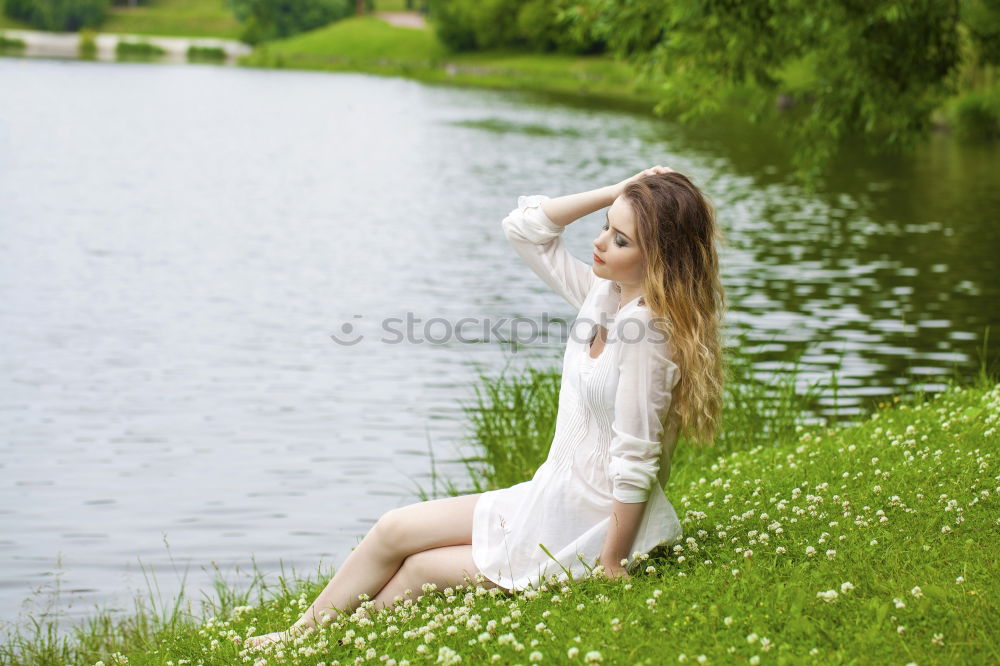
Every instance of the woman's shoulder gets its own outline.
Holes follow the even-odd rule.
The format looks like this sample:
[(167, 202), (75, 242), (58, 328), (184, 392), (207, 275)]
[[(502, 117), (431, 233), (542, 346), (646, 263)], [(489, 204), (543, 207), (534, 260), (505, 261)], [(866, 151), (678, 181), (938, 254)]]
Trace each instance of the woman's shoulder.
[(667, 360), (671, 359), (669, 337), (665, 330), (663, 317), (657, 316), (649, 306), (637, 300), (623, 307), (615, 318), (614, 325), (616, 339), (619, 343), (619, 353), (625, 353), (626, 347), (632, 350), (630, 357), (639, 356)]

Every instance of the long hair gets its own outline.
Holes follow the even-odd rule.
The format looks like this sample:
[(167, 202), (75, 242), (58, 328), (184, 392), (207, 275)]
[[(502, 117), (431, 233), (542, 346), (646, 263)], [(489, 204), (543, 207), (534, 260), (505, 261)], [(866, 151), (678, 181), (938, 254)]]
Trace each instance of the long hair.
[(653, 313), (653, 324), (666, 338), (672, 352), (671, 357), (680, 370), (680, 378), (673, 391), (672, 408), (678, 416), (680, 432), (699, 445), (712, 445), (721, 423), (722, 399), (725, 372), (720, 327), (726, 306), (715, 242), (726, 240), (716, 226), (714, 206), (686, 176), (676, 172), (645, 176), (630, 183), (621, 192), (635, 215), (637, 244), (646, 263), (641, 285), (645, 303)]

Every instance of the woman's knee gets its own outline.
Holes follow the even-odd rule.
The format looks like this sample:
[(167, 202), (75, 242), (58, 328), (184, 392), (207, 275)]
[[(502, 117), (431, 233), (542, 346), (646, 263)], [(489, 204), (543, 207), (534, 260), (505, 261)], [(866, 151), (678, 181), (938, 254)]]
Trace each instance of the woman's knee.
[(388, 556), (399, 557), (404, 557), (413, 551), (406, 548), (406, 533), (404, 517), (400, 515), (400, 509), (391, 509), (383, 514), (376, 522), (371, 531), (380, 551)]

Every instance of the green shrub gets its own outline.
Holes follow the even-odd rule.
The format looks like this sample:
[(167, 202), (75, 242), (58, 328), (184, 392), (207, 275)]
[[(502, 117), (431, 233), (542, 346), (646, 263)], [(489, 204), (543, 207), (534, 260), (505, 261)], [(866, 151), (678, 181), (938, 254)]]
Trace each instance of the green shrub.
[(158, 56), (164, 54), (165, 50), (154, 44), (145, 41), (131, 42), (125, 40), (121, 40), (117, 43), (116, 50), (117, 57), (145, 57)]
[(969, 32), (977, 50), (979, 61), (983, 64), (1000, 64), (1000, 0), (963, 0), (961, 7), (962, 20)]
[(85, 28), (80, 31), (79, 46), (79, 57), (88, 59), (95, 58), (97, 51), (97, 47), (96, 40), (97, 32), (91, 29)]
[(187, 51), (187, 56), (189, 60), (225, 60), (226, 56), (225, 50), (219, 47), (200, 46), (190, 45)]
[(477, 47), (476, 35), (472, 25), (473, 5), (467, 2), (448, 0), (429, 0), (428, 5), (429, 22), (439, 39), (450, 52), (474, 51)]
[(355, 0), (224, 0), (243, 25), (240, 36), (242, 42), (253, 45), (270, 40), (282, 38), (317, 28), (353, 15), (355, 11)]
[(541, 52), (557, 51), (571, 53), (597, 53), (605, 51), (606, 43), (596, 35), (599, 12), (592, 11), (575, 0), (430, 0), (428, 4), (428, 18), (439, 40), (452, 52), (505, 48), (517, 48)]
[(992, 89), (972, 91), (958, 98), (955, 103), (952, 114), (952, 123), (956, 134), (965, 139), (995, 139), (1000, 138), (1000, 92), (996, 86)]
[(97, 27), (102, 23), (106, 15), (108, 0), (5, 0), (4, 9), (5, 16), (23, 21), (39, 29), (55, 31), (77, 31), (85, 27)]
[(4, 33), (0, 33), (0, 50), (6, 50), (11, 51), (25, 49), (26, 44), (22, 39), (7, 37)]

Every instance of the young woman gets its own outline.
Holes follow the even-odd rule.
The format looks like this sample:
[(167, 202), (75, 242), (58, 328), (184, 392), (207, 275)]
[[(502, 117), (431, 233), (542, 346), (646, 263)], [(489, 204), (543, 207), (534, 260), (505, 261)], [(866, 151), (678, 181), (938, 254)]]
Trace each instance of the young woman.
[[(518, 254), (539, 277), (578, 311), (564, 357), (555, 435), (546, 461), (529, 481), (493, 491), (416, 503), (387, 512), (379, 519), (306, 612), (288, 631), (252, 637), (246, 642), (254, 648), (298, 635), (358, 608), (363, 593), (373, 599), (375, 609), (385, 608), (432, 582), (440, 589), (465, 583), (522, 590), (550, 576), (581, 578), (595, 568), (611, 579), (628, 575), (625, 568), (641, 553), (682, 540), (681, 524), (663, 489), (669, 475), (672, 455), (680, 432), (696, 443), (711, 444), (720, 422), (723, 372), (720, 326), (725, 306), (715, 242), (721, 240), (712, 206), (686, 176), (658, 164), (612, 186), (555, 198), (544, 195), (519, 196), (518, 205), (501, 223), (505, 233)], [(594, 242), (590, 265), (571, 255), (560, 237), (566, 225), (609, 204), (606, 220)]]

